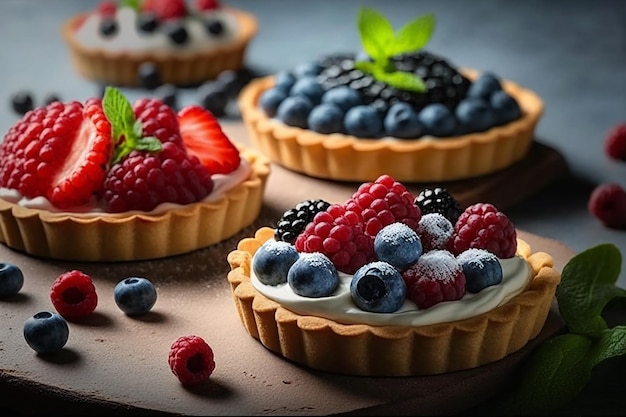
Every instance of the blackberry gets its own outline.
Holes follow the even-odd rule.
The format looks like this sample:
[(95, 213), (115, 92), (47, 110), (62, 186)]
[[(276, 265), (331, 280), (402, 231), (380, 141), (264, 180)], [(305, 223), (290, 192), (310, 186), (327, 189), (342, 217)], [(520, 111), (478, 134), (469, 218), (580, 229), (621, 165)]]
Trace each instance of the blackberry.
[(275, 233), (275, 240), (284, 241), (293, 244), (298, 236), (304, 229), (308, 223), (312, 221), (316, 214), (326, 210), (331, 204), (321, 199), (306, 200), (299, 203), (294, 207), (286, 211), (282, 216), (277, 223), (277, 227)]
[(425, 93), (420, 93), (397, 89), (355, 68), (356, 55), (344, 54), (325, 57), (319, 62), (323, 69), (317, 79), (326, 90), (337, 86), (346, 85), (358, 91), (362, 96), (365, 103), (384, 110), (394, 103), (400, 101), (409, 103), (418, 111), (430, 103), (441, 103), (453, 110), (466, 95), (471, 82), (446, 60), (438, 56), (425, 51), (404, 54), (394, 57), (392, 61), (398, 70), (414, 73), (422, 78), (428, 89)]
[(435, 188), (426, 188), (419, 193), (414, 202), (421, 209), (422, 215), (433, 213), (439, 213), (445, 217), (454, 225), (463, 211), (457, 200), (444, 188), (437, 187)]

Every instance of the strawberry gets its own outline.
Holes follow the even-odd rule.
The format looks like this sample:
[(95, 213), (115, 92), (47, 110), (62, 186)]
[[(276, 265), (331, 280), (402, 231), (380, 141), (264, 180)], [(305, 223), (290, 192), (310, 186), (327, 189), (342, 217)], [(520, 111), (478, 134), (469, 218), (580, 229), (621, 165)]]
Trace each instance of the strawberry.
[(188, 14), (185, 0), (143, 0), (141, 7), (141, 11), (154, 13), (156, 18), (161, 21), (181, 18), (186, 16)]
[(607, 135), (605, 139), (605, 151), (607, 155), (613, 159), (617, 160), (626, 161), (626, 123), (621, 123), (612, 128)]
[(211, 174), (227, 174), (237, 169), (240, 164), (240, 154), (237, 148), (224, 133), (218, 121), (211, 112), (198, 105), (189, 105), (179, 111), (178, 116), (181, 136), (189, 153), (196, 156)]
[(220, 2), (217, 0), (196, 0), (194, 4), (195, 9), (202, 11), (216, 10), (221, 8)]
[(111, 126), (103, 111), (101, 101), (95, 98), (87, 101), (84, 105), (75, 101), (67, 103), (55, 102), (31, 111), (9, 129), (0, 147), (0, 186), (17, 190), (26, 198), (45, 197), (56, 207), (66, 209), (87, 203), (102, 185), (112, 151)]

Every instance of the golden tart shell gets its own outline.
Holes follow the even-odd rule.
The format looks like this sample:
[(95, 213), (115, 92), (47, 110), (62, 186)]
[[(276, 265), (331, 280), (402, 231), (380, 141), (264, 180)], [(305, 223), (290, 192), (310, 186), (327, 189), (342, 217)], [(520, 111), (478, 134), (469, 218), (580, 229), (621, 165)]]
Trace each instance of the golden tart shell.
[[(503, 88), (517, 100), (522, 110), (522, 117), (508, 124), (492, 128), (487, 131), (448, 138), (432, 138), (426, 137), (414, 140), (400, 139), (365, 139), (343, 134), (322, 134), (306, 129), (286, 125), (278, 120), (267, 117), (259, 105), (259, 96), (275, 84), (275, 76), (269, 76), (253, 80), (241, 91), (238, 103), (252, 142), (274, 162), (291, 170), (315, 177), (332, 180), (365, 182), (373, 181), (381, 175), (387, 174), (402, 182), (441, 182), (471, 178), (499, 171), (522, 159), (528, 152), (533, 141), (535, 128), (543, 112), (543, 101), (533, 92), (507, 80), (502, 81)], [(475, 78), (478, 72), (470, 70), (463, 70), (468, 77)]]
[(240, 31), (233, 43), (218, 47), (212, 46), (209, 50), (183, 54), (171, 53), (164, 51), (159, 53), (134, 51), (130, 52), (109, 51), (105, 49), (84, 47), (75, 39), (74, 29), (79, 21), (84, 18), (84, 14), (73, 16), (62, 25), (62, 37), (68, 46), (72, 63), (77, 72), (86, 78), (104, 84), (134, 87), (139, 86), (138, 71), (139, 66), (145, 62), (151, 62), (157, 65), (163, 83), (169, 83), (180, 86), (196, 85), (208, 80), (216, 78), (224, 70), (237, 70), (242, 68), (247, 47), (258, 31), (258, 22), (253, 15), (245, 11), (229, 8), (224, 9), (235, 16)]
[(499, 360), (523, 347), (540, 333), (545, 323), (560, 280), (560, 274), (553, 266), (553, 258), (545, 252), (533, 252), (525, 241), (518, 239), (518, 253), (526, 259), (533, 271), (532, 278), (526, 290), (516, 296), (507, 303), (488, 312), (468, 319), (446, 323), (418, 327), (398, 326), (375, 326), (355, 324), (344, 324), (324, 318), (296, 314), (264, 296), (254, 288), (250, 280), (251, 258), (262, 243), (273, 237), (274, 229), (264, 227), (257, 230), (255, 236), (242, 239), (235, 250), (229, 253), (228, 260), (231, 268), (228, 279), (238, 314), (243, 325), (249, 334), (267, 348), (289, 360), (318, 370), (349, 375), (374, 376), (411, 376), (440, 374), (474, 368)]
[(270, 171), (270, 162), (262, 155), (240, 147), (241, 156), (251, 163), (251, 173), (246, 180), (228, 191), (218, 200), (209, 203), (201, 202), (177, 207), (155, 215), (139, 213), (129, 214), (122, 213), (88, 217), (82, 217), (68, 213), (56, 213), (44, 210), (28, 208), (0, 199), (0, 241), (11, 248), (34, 256), (58, 260), (111, 262), (152, 259), (181, 254), (212, 245), (231, 237), (252, 223), (259, 215), (263, 202), (265, 188)]

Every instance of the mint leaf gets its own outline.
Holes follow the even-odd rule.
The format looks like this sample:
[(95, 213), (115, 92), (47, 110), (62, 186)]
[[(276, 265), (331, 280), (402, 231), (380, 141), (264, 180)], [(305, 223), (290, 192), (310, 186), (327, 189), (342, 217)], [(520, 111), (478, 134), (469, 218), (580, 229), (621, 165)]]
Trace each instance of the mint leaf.
[(414, 51), (421, 49), (427, 44), (430, 39), (435, 28), (435, 18), (433, 14), (428, 14), (419, 17), (410, 22), (400, 29), (400, 30), (385, 47), (385, 52), (387, 56), (392, 56)]
[(126, 98), (118, 89), (108, 86), (106, 86), (102, 102), (104, 112), (112, 127), (112, 133), (115, 143), (117, 143), (121, 135), (125, 135), (127, 137), (133, 134), (135, 121), (135, 117), (132, 107)]
[(129, 7), (137, 11), (139, 11), (140, 10), (141, 0), (122, 0), (121, 2), (121, 6), (124, 6)]
[(560, 314), (569, 326), (569, 332), (592, 336), (597, 332), (606, 329), (607, 325), (601, 314), (609, 301), (616, 297), (626, 297), (626, 290), (614, 286), (621, 271), (621, 255), (619, 250), (614, 244), (601, 244), (586, 250), (573, 257), (563, 268), (561, 282), (557, 289), (557, 298)]
[(152, 152), (156, 152), (162, 150), (162, 144), (157, 137), (143, 137), (137, 141), (135, 149), (139, 150), (143, 150)]
[(394, 35), (393, 27), (387, 18), (377, 11), (373, 9), (364, 7), (360, 9), (357, 18), (357, 24), (363, 49), (374, 60), (386, 65), (389, 56), (386, 53), (385, 47), (392, 39)]
[(412, 73), (401, 71), (388, 71), (372, 62), (363, 61), (355, 62), (355, 68), (370, 74), (380, 81), (384, 82), (393, 87), (402, 90), (418, 92), (424, 92), (427, 90), (426, 86), (421, 78)]

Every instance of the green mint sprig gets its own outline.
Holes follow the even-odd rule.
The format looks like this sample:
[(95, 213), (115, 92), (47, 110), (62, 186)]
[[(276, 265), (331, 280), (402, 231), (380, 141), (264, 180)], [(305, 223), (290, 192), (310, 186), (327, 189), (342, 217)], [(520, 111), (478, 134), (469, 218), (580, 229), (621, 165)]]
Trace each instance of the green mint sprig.
[(373, 61), (357, 61), (354, 66), (360, 70), (371, 75), (376, 79), (398, 89), (416, 92), (425, 92), (427, 88), (423, 80), (416, 74), (397, 70), (393, 64), (391, 58), (400, 54), (417, 51), (425, 46), (430, 39), (435, 27), (435, 17), (431, 13), (421, 16), (409, 22), (396, 33), (392, 25), (388, 19), (376, 10), (365, 7), (359, 10), (357, 24), (363, 49)]
[(139, 12), (141, 4), (141, 0), (121, 0), (121, 6), (129, 7)]
[(621, 269), (622, 258), (619, 250), (614, 244), (601, 244), (586, 250), (573, 257), (564, 267), (556, 295), (559, 311), (566, 324), (567, 332), (551, 338), (540, 345), (524, 363), (518, 383), (509, 394), (497, 398), (496, 403), (490, 405), (488, 413), (494, 415), (545, 415), (566, 406), (580, 394), (591, 379), (593, 368), (600, 363), (614, 357), (626, 355), (626, 325), (608, 326), (601, 314), (609, 302), (616, 298), (626, 298), (626, 290), (615, 286)]
[(141, 122), (136, 119), (131, 104), (123, 94), (117, 89), (113, 87), (106, 86), (102, 102), (104, 112), (112, 127), (112, 136), (114, 141), (115, 147), (111, 163), (114, 164), (120, 161), (134, 150), (143, 150), (153, 152), (159, 152), (162, 148), (162, 143), (154, 136), (143, 137), (143, 130)]

